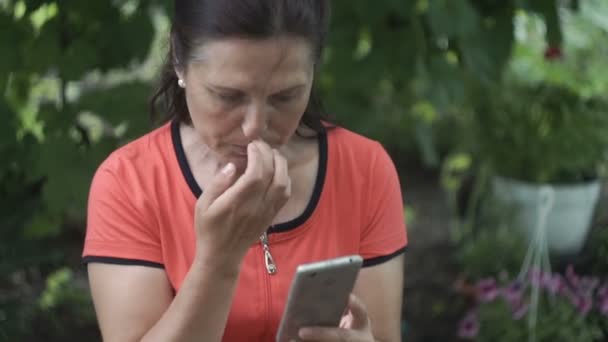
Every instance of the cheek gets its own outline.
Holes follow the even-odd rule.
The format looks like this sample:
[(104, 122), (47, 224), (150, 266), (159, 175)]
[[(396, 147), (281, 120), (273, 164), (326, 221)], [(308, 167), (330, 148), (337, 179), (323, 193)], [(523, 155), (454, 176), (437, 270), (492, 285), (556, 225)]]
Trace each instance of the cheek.
[(277, 121), (280, 122), (280, 126), (285, 127), (297, 127), (300, 121), (303, 116), (307, 106), (309, 97), (307, 97), (298, 101), (283, 108), (279, 108), (276, 112), (277, 116)]
[(236, 130), (239, 126), (240, 121), (236, 113), (226, 110), (220, 106), (216, 105), (208, 99), (192, 96), (188, 96), (187, 101), (193, 125), (197, 131), (201, 136), (206, 144), (211, 147), (217, 147), (224, 140), (232, 135), (232, 132)]
[(286, 143), (289, 139), (295, 132), (298, 127), (304, 112), (306, 108), (306, 101), (305, 103), (292, 106), (288, 108), (281, 110), (277, 110), (271, 123), (272, 128), (280, 140), (282, 144)]

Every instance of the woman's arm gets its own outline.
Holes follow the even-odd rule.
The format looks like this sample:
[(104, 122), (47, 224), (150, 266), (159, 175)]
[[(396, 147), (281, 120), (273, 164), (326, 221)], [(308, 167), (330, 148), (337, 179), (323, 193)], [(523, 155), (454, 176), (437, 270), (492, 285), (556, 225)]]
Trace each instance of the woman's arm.
[(149, 267), (116, 265), (92, 263), (88, 266), (91, 289), (97, 317), (104, 341), (111, 342), (162, 341), (219, 341), (222, 337), (239, 271), (228, 272), (211, 269), (209, 265), (203, 265), (202, 258), (194, 262), (177, 295), (173, 299), (173, 292), (164, 270)]
[(229, 164), (219, 172), (196, 203), (194, 225), (197, 234), (196, 253), (192, 264), (176, 296), (172, 299), (172, 291), (164, 271), (145, 267), (98, 264), (89, 264), (89, 275), (94, 303), (104, 340), (112, 342), (151, 341), (220, 341), (226, 324), (242, 261), (248, 249), (268, 227), (276, 214), (289, 198), (291, 189), (286, 160), (277, 151), (260, 141), (248, 144), (248, 164), (244, 174), (236, 179), (234, 164)]
[(371, 322), (373, 335), (376, 341), (401, 341), (401, 315), (403, 295), (404, 263), (404, 256), (401, 255), (381, 264), (361, 269), (360, 273), (355, 286), (354, 293), (366, 306), (368, 316)]

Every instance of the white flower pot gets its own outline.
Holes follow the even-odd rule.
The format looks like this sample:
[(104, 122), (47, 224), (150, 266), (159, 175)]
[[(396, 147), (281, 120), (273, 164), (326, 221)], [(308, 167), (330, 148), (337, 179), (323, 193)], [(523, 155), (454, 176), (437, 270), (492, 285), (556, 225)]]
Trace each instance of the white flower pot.
[[(514, 209), (514, 222), (531, 240), (534, 238), (538, 223), (544, 205), (547, 214), (545, 222), (547, 245), (552, 254), (567, 255), (578, 253), (584, 245), (589, 230), (595, 207), (598, 201), (601, 186), (599, 180), (586, 183), (567, 185), (538, 184), (528, 183), (506, 178), (494, 177), (492, 181), (493, 195), (501, 202)], [(550, 193), (551, 201), (547, 204), (546, 193)]]

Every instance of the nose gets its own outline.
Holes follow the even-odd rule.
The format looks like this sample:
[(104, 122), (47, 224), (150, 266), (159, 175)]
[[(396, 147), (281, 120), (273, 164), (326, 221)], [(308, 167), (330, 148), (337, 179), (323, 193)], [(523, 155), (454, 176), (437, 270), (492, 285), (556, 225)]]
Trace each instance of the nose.
[(247, 107), (242, 124), (242, 130), (244, 135), (251, 141), (257, 139), (262, 138), (262, 133), (267, 129), (268, 125), (268, 115), (266, 112), (266, 107), (264, 104), (252, 103)]

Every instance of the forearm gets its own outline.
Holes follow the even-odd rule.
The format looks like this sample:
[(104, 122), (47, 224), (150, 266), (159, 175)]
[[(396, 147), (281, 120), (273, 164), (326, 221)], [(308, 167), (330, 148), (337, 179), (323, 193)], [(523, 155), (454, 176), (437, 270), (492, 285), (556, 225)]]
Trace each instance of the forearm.
[(234, 265), (223, 267), (213, 266), (206, 262), (209, 258), (196, 257), (179, 291), (169, 307), (162, 317), (142, 339), (142, 342), (153, 341), (170, 341), (175, 342), (198, 341), (221, 341), (227, 320), (238, 278), (239, 265)]

